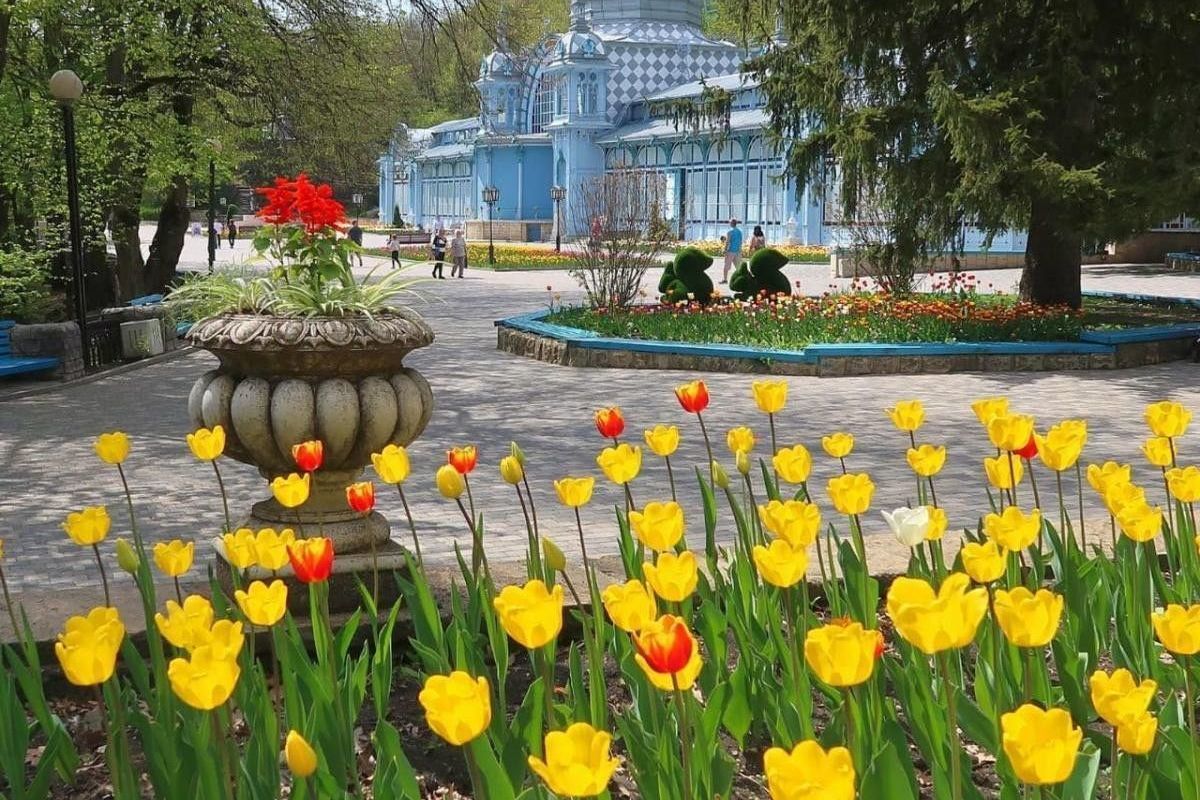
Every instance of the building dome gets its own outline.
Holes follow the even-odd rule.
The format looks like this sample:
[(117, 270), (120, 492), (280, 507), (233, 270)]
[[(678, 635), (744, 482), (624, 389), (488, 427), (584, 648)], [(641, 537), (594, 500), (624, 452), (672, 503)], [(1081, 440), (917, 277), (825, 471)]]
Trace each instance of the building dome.
[(482, 59), (479, 74), (480, 78), (499, 77), (508, 77), (514, 75), (516, 71), (514, 60), (509, 53), (499, 50), (495, 50)]
[(561, 36), (555, 48), (554, 56), (557, 60), (598, 58), (602, 59), (607, 57), (606, 49), (602, 40), (592, 31), (570, 30)]

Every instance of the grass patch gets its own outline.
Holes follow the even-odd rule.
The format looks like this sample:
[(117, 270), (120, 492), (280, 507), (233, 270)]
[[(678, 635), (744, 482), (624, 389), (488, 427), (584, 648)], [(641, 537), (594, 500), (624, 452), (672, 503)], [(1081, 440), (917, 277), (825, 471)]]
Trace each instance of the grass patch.
[(795, 297), (749, 303), (726, 301), (703, 307), (696, 305), (649, 305), (618, 312), (573, 307), (554, 310), (546, 322), (594, 331), (608, 337), (700, 343), (720, 343), (797, 350), (816, 343), (929, 343), (1007, 341), (1076, 341), (1084, 328), (1124, 328), (1200, 321), (1200, 309), (1186, 304), (1155, 304), (1104, 298), (1086, 298), (1082, 311), (1062, 306), (1035, 306), (1019, 302), (1012, 295), (986, 294), (924, 294), (902, 299), (872, 292), (811, 297)]

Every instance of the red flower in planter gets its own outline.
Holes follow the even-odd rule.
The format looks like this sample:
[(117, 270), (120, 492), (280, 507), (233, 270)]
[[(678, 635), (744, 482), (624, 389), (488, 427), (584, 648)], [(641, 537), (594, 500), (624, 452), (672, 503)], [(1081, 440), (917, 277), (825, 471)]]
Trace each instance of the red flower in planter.
[(321, 582), (327, 579), (331, 572), (334, 556), (333, 541), (326, 537), (299, 540), (288, 546), (289, 560), (298, 580), (305, 583)]
[(292, 449), (293, 458), (298, 468), (303, 472), (310, 473), (320, 469), (323, 463), (323, 443), (319, 440), (311, 440), (294, 445)]
[(448, 463), (461, 475), (467, 475), (476, 467), (477, 461), (477, 449), (472, 445), (468, 445), (463, 447), (455, 447), (447, 452)]
[(351, 484), (346, 487), (346, 496), (349, 507), (360, 514), (372, 511), (375, 505), (375, 497), (373, 483), (368, 481)]
[(614, 406), (595, 411), (595, 422), (597, 430), (602, 437), (608, 439), (615, 439), (620, 436), (626, 426), (622, 413), (619, 408)]
[(293, 180), (278, 176), (272, 186), (260, 188), (256, 191), (266, 199), (266, 203), (256, 214), (266, 222), (274, 225), (301, 224), (309, 234), (316, 233), (328, 228), (337, 228), (346, 220), (344, 206), (333, 198), (332, 188), (327, 184), (313, 184), (305, 173), (301, 173)]

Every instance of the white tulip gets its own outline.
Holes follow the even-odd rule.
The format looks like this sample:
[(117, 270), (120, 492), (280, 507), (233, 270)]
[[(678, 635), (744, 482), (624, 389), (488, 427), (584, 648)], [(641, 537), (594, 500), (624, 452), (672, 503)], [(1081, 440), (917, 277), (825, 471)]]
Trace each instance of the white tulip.
[(900, 507), (890, 513), (885, 511), (881, 512), (892, 532), (901, 543), (911, 548), (919, 546), (924, 541), (931, 523), (928, 507), (923, 505), (916, 508)]

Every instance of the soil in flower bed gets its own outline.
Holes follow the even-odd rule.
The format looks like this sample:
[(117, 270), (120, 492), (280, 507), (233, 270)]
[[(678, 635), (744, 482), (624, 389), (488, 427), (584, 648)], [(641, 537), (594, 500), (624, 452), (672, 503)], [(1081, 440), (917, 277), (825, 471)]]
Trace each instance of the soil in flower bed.
[(695, 303), (642, 305), (623, 310), (571, 308), (555, 309), (546, 322), (589, 330), (611, 337), (686, 342), (734, 344), (797, 350), (817, 343), (927, 343), (1005, 341), (1076, 341), (1083, 329), (1136, 327), (1200, 321), (1200, 309), (1187, 304), (1158, 304), (1106, 298), (1087, 298), (1081, 311), (1062, 306), (1034, 306), (1002, 294), (918, 294), (903, 298), (880, 293), (842, 293), (811, 297), (797, 296), (751, 302), (724, 300), (704, 306)]

